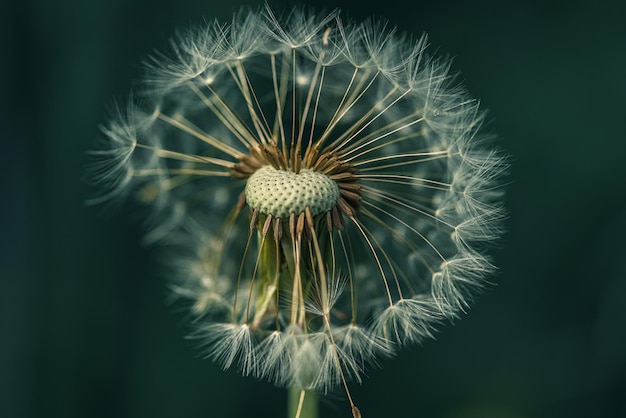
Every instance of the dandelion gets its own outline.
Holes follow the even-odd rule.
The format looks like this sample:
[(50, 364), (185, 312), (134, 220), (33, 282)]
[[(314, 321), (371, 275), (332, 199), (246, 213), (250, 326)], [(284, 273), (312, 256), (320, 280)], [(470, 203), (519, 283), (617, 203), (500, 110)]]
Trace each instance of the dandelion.
[(463, 89), (456, 85), (449, 71), (449, 60), (428, 56), (426, 36), (412, 41), (381, 21), (343, 22), (337, 12), (321, 15), (298, 10), (279, 18), (267, 7), (261, 11), (241, 12), (227, 25), (216, 22), (182, 34), (172, 41), (171, 52), (155, 54), (149, 61), (143, 92), (102, 129), (107, 142), (95, 154), (92, 177), (105, 188), (97, 202), (120, 196), (134, 196), (149, 208), (147, 240), (170, 245), (175, 293), (190, 300), (196, 327), (193, 336), (203, 343), (207, 354), (225, 368), (236, 367), (243, 373), (300, 391), (296, 415), (300, 415), (305, 394), (344, 388), (354, 416), (361, 416), (349, 392), (349, 381), (360, 382), (367, 367), (407, 346), (432, 337), (436, 326), (463, 313), (493, 268), (484, 249), (500, 235), (503, 212), (498, 180), (506, 169), (505, 159), (488, 145), (490, 138), (483, 133), (484, 114)]

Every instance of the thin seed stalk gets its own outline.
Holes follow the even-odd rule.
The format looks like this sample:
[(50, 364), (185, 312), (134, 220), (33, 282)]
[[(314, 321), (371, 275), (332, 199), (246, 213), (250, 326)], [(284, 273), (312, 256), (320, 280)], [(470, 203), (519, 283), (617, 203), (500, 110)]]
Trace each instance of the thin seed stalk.
[(319, 418), (318, 394), (312, 391), (308, 391), (304, 392), (304, 398), (301, 400), (302, 392), (301, 388), (291, 387), (288, 392), (288, 418)]
[[(279, 315), (278, 292), (290, 292), (293, 287), (296, 276), (296, 271), (300, 271), (301, 287), (301, 298), (310, 297), (310, 292), (314, 291), (315, 287), (308, 277), (306, 272), (320, 266), (312, 265), (308, 255), (312, 244), (303, 235), (301, 243), (301, 251), (300, 264), (297, 265), (293, 251), (294, 240), (289, 235), (288, 228), (284, 228), (277, 244), (276, 233), (272, 233), (272, 228), (264, 228), (268, 216), (261, 215), (257, 221), (257, 239), (259, 247), (258, 267), (255, 285), (256, 289), (254, 321), (255, 326), (273, 313)], [(318, 395), (312, 391), (304, 391), (300, 388), (294, 387), (288, 389), (288, 418), (319, 418)], [(327, 262), (332, 257), (328, 242), (328, 237), (321, 233), (317, 238), (321, 247), (322, 256)], [(313, 234), (320, 230), (319, 225), (315, 225), (312, 229)], [(298, 304), (304, 304), (303, 298)]]
[(277, 252), (276, 244), (270, 233), (264, 239), (260, 230), (258, 231), (258, 239), (260, 255), (259, 261), (257, 285), (257, 294), (255, 306), (255, 314), (253, 324), (258, 325), (269, 310), (278, 309), (276, 302), (276, 292), (278, 291), (280, 262), (280, 258)]

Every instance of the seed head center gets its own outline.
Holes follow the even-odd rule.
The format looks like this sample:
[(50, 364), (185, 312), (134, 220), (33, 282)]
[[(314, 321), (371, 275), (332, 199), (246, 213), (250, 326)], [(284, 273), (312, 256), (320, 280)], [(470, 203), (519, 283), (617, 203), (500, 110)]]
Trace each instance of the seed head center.
[(275, 218), (287, 219), (293, 212), (296, 216), (304, 212), (308, 206), (313, 216), (330, 211), (335, 206), (340, 194), (338, 185), (326, 175), (309, 169), (303, 169), (297, 174), (291, 171), (280, 170), (270, 166), (264, 166), (254, 172), (248, 179), (245, 189), (246, 202), (252, 209), (256, 209), (262, 214), (271, 215)]

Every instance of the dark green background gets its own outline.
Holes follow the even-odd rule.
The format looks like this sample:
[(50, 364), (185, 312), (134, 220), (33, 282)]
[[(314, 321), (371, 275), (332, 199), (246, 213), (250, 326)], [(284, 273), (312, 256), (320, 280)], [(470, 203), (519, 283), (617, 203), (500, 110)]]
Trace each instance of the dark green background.
[[(324, 5), (341, 7), (349, 17), (386, 16), (403, 30), (418, 34), (426, 30), (440, 51), (452, 55), (466, 85), (491, 110), (492, 128), (502, 136), (502, 147), (512, 155), (513, 166), (507, 200), (510, 216), (504, 245), (495, 254), (500, 270), (494, 287), (481, 296), (467, 317), (441, 330), (438, 339), (407, 351), (371, 373), (362, 386), (353, 385), (353, 394), (365, 417), (475, 418), (626, 417), (626, 182), (625, 167), (626, 31), (624, 7), (599, 1), (521, 2), (486, 1), (404, 2), (389, 0), (364, 3), (346, 0)], [(184, 314), (166, 303), (166, 280), (155, 267), (153, 250), (139, 245), (141, 232), (124, 207), (103, 217), (98, 208), (83, 206), (91, 190), (81, 181), (86, 155), (114, 97), (122, 99), (141, 74), (140, 59), (156, 48), (163, 48), (176, 28), (214, 18), (225, 20), (243, 1), (154, 0), (30, 1), (0, 2), (0, 179), (1, 185), (0, 254), (0, 416), (8, 418), (105, 417), (135, 418), (284, 417), (285, 393), (266, 383), (221, 371), (213, 362), (202, 360), (186, 335)], [(324, 418), (351, 416), (341, 391), (324, 404)]]

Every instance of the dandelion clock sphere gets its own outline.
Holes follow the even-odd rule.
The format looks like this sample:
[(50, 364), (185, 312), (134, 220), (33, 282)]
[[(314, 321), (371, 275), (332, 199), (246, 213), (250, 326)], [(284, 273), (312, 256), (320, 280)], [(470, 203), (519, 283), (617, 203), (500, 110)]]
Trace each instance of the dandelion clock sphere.
[(348, 391), (350, 381), (360, 381), (366, 367), (378, 358), (391, 356), (403, 347), (431, 336), (436, 325), (461, 313), (493, 268), (484, 249), (500, 236), (503, 215), (500, 178), (506, 169), (505, 158), (489, 145), (491, 138), (482, 132), (484, 116), (477, 103), (455, 82), (449, 72), (449, 61), (428, 55), (426, 37), (411, 42), (380, 21), (344, 22), (337, 13), (320, 15), (298, 10), (281, 17), (268, 9), (238, 13), (229, 24), (212, 23), (181, 34), (171, 42), (171, 51), (151, 56), (143, 89), (103, 129), (105, 140), (95, 152), (90, 175), (103, 191), (94, 201), (133, 196), (148, 209), (146, 240), (165, 244), (176, 293), (188, 300), (195, 316), (193, 336), (201, 341), (208, 356), (226, 367), (294, 389), (301, 395), (294, 416), (303, 415), (305, 395), (344, 388), (354, 416), (361, 416)]

